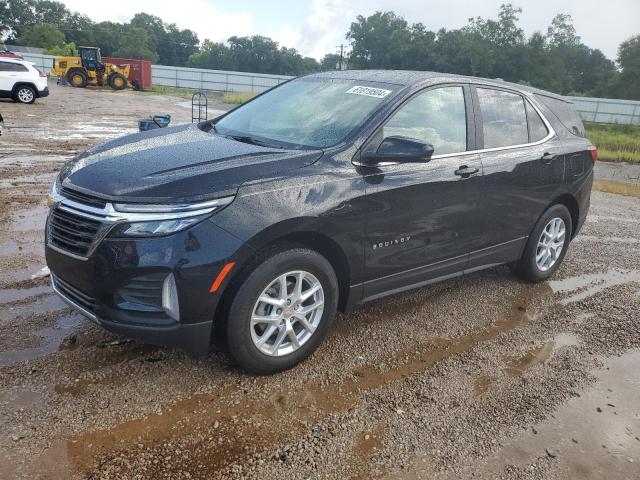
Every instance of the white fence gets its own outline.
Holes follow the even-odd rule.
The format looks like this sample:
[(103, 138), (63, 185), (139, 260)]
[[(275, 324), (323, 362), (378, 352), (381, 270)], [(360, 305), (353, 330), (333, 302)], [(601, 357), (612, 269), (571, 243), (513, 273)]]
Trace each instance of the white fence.
[[(293, 77), (288, 76), (229, 71), (212, 70), (158, 65), (152, 65), (152, 84), (183, 88), (222, 91), (247, 91), (259, 93), (288, 80)], [(584, 121), (593, 122), (627, 124), (640, 125), (640, 101), (621, 100), (583, 97), (566, 97), (573, 102)], [(25, 59), (34, 63), (50, 75), (54, 56), (33, 54), (22, 54)]]
[(576, 108), (584, 121), (590, 122), (611, 123), (640, 125), (640, 101), (609, 99), (581, 97), (567, 97), (575, 104)]
[(224, 91), (243, 91), (260, 93), (292, 78), (288, 76), (253, 73), (213, 70), (156, 65), (152, 65), (152, 84), (184, 88)]

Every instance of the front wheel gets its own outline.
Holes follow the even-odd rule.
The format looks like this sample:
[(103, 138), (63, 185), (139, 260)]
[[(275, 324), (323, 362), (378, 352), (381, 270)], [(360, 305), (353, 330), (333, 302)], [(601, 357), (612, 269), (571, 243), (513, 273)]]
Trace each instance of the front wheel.
[(559, 267), (567, 251), (571, 237), (573, 225), (570, 213), (564, 205), (556, 204), (547, 209), (535, 225), (530, 235), (521, 258), (515, 266), (514, 273), (525, 281), (535, 282), (543, 281), (552, 276)]
[(338, 292), (337, 278), (331, 265), (320, 253), (304, 248), (293, 248), (276, 253), (263, 261), (247, 276), (239, 287), (230, 307), (226, 328), (226, 339), (229, 354), (237, 364), (249, 372), (259, 374), (268, 374), (291, 368), (312, 354), (326, 335), (332, 324), (337, 310)]
[(67, 76), (67, 81), (74, 87), (81, 88), (85, 88), (88, 83), (88, 76), (84, 71), (80, 70), (71, 70)]
[(122, 74), (118, 73), (114, 73), (109, 76), (108, 81), (109, 86), (114, 90), (122, 90), (126, 88), (127, 84), (127, 79)]

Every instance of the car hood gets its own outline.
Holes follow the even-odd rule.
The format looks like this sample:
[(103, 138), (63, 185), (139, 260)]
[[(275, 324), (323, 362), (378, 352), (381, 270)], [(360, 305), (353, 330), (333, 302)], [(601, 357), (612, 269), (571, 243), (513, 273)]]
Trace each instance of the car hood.
[(286, 150), (243, 143), (215, 134), (202, 131), (195, 125), (183, 125), (124, 136), (94, 147), (74, 158), (62, 169), (59, 180), (64, 187), (69, 187), (108, 200), (139, 202), (184, 202), (209, 199), (234, 194), (243, 182), (277, 177), (280, 173), (303, 167), (316, 161), (322, 154), (322, 150)]

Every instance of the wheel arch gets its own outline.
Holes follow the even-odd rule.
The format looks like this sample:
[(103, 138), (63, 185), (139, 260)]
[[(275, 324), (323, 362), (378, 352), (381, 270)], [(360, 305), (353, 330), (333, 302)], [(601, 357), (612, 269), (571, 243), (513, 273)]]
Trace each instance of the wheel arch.
[(575, 197), (569, 193), (565, 193), (556, 197), (551, 203), (548, 207), (558, 204), (564, 205), (568, 209), (571, 216), (572, 226), (571, 238), (573, 239), (576, 233), (577, 228), (579, 221), (580, 216), (580, 211), (579, 205)]
[(12, 94), (15, 94), (20, 87), (22, 87), (26, 86), (32, 88), (35, 92), (36, 97), (38, 97), (38, 90), (34, 83), (24, 81), (20, 81), (15, 83), (12, 89)]
[(237, 265), (235, 273), (224, 291), (216, 307), (214, 318), (214, 329), (218, 331), (223, 325), (215, 321), (228, 313), (228, 309), (234, 297), (245, 278), (271, 251), (287, 248), (304, 247), (317, 251), (327, 259), (336, 273), (339, 294), (338, 303), (338, 310), (345, 311), (348, 307), (350, 284), (352, 276), (347, 254), (337, 241), (317, 229), (300, 228), (301, 224), (306, 222), (297, 220), (298, 230), (290, 222), (274, 225), (245, 242), (245, 245), (250, 246), (250, 253), (247, 249), (241, 256), (241, 263)]

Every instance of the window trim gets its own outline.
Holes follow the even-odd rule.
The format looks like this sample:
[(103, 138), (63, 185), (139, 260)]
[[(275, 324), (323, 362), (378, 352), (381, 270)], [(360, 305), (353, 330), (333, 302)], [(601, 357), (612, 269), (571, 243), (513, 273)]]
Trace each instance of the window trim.
[[(513, 149), (527, 147), (536, 146), (546, 142), (555, 136), (556, 133), (552, 126), (535, 102), (534, 102), (521, 92), (507, 88), (502, 88), (497, 86), (480, 83), (473, 83), (471, 86), (474, 105), (478, 112), (476, 129), (480, 134), (482, 141), (482, 146), (484, 147), (484, 135), (483, 122), (477, 92), (478, 88), (502, 91), (520, 96), (526, 102), (528, 101), (543, 121), (548, 131), (547, 136), (540, 140), (535, 142), (530, 142), (523, 144), (512, 145), (501, 147), (481, 148), (472, 153), (480, 153), (493, 152)], [(528, 116), (527, 118), (527, 130), (528, 128)], [(526, 107), (525, 114), (526, 116)]]
[[(532, 135), (532, 118), (530, 118), (532, 114), (527, 106), (529, 106), (537, 113), (536, 109), (530, 100), (524, 97), (525, 105), (525, 113), (527, 120), (528, 131), (528, 135), (529, 141), (531, 141)], [(544, 118), (538, 113), (539, 118), (542, 119), (543, 124), (547, 130), (547, 135), (549, 132), (549, 130), (545, 123)]]
[[(453, 86), (462, 86), (465, 96), (465, 102), (467, 121), (467, 146), (474, 145), (474, 149), (456, 153), (436, 155), (432, 156), (431, 160), (444, 158), (459, 157), (509, 150), (540, 145), (548, 141), (556, 135), (556, 131), (533, 99), (517, 90), (470, 80), (465, 82), (454, 82), (438, 83), (418, 90), (399, 103), (379, 124), (358, 149), (358, 158), (372, 143), (390, 118), (409, 101), (419, 94), (432, 89)], [(542, 119), (548, 131), (548, 135), (540, 141), (502, 147), (486, 148), (478, 148), (479, 144), (484, 147), (484, 135), (483, 126), (476, 88), (483, 88), (503, 91), (521, 96), (526, 103), (527, 100)], [(379, 167), (398, 165), (400, 162), (381, 162), (375, 166)], [(352, 159), (352, 165), (363, 167), (368, 166), (358, 160)]]

